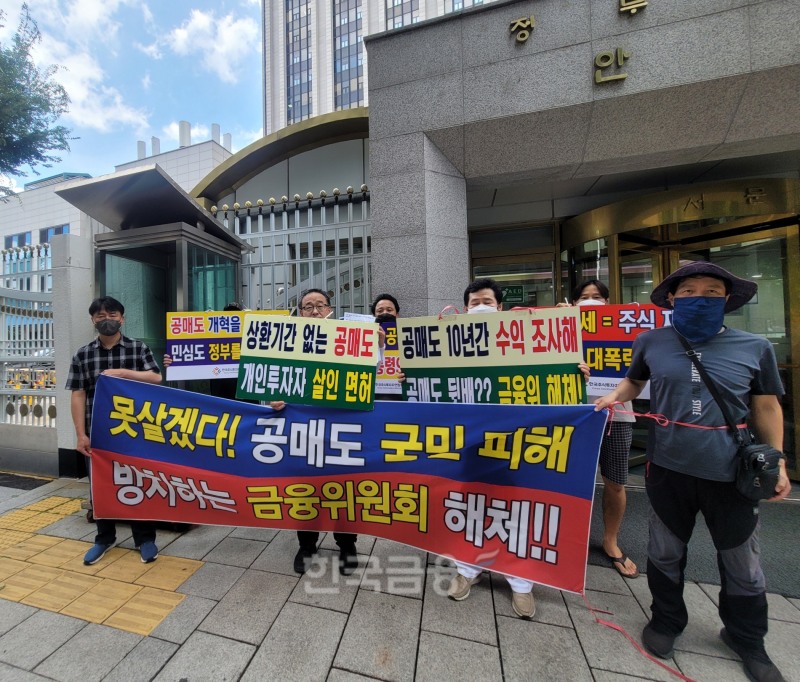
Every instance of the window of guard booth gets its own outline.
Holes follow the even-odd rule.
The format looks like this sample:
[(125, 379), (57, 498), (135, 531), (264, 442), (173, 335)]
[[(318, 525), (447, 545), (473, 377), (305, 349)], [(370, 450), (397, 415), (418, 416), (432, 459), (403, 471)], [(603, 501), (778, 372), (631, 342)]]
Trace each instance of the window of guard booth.
[(228, 302), (239, 299), (236, 289), (236, 274), (237, 262), (214, 253), (195, 245), (190, 244), (188, 250), (189, 279), (188, 306), (190, 311), (221, 310)]
[[(504, 309), (508, 310), (514, 307), (524, 307), (551, 306), (555, 304), (554, 295), (554, 277), (552, 260), (529, 261), (525, 263), (493, 264), (488, 263), (473, 266), (473, 280), (488, 278), (494, 279), (504, 292)], [(463, 304), (463, 300), (455, 303), (459, 309)]]

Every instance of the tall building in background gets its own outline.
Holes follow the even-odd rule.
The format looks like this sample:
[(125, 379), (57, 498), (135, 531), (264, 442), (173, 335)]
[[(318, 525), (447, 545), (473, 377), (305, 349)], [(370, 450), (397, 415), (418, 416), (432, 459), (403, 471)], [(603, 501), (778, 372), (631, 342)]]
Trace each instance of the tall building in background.
[(265, 0), (263, 4), (264, 120), (264, 135), (268, 134), (287, 126), (325, 113), (367, 105), (367, 73), (363, 37), (368, 35), (402, 27), (466, 8), (490, 3), (495, 0)]

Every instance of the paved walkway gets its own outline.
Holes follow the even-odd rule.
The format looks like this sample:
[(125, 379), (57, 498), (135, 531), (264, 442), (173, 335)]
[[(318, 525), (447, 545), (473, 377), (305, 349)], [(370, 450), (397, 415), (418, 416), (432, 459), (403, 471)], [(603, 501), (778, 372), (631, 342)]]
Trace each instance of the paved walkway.
[[(435, 556), (384, 540), (359, 538), (360, 567), (354, 576), (343, 579), (333, 567), (337, 551), (331, 537), (325, 536), (314, 569), (301, 578), (291, 571), (296, 540), (293, 533), (229, 527), (196, 527), (187, 533), (159, 532), (160, 559), (153, 564), (140, 564), (125, 525), (120, 526), (120, 546), (94, 567), (82, 567), (81, 556), (93, 539), (94, 528), (68, 499), (87, 497), (88, 484), (63, 478), (31, 491), (0, 488), (0, 681), (201, 681), (326, 680), (337, 682), (364, 680), (566, 680), (572, 681), (678, 680), (642, 655), (618, 632), (597, 623), (580, 596), (536, 587), (537, 613), (531, 622), (514, 617), (506, 581), (485, 575), (467, 600), (457, 604), (444, 596), (453, 568), (437, 565)], [(738, 660), (718, 639), (720, 624), (715, 608), (717, 586), (692, 584), (686, 586), (691, 624), (678, 643), (672, 664), (692, 679), (733, 682), (746, 679)], [(603, 617), (622, 626), (637, 640), (647, 618), (649, 598), (645, 577), (627, 582), (611, 568), (588, 566), (587, 597), (594, 607), (611, 612)], [(766, 646), (787, 679), (799, 682), (800, 600), (770, 595), (770, 631)]]

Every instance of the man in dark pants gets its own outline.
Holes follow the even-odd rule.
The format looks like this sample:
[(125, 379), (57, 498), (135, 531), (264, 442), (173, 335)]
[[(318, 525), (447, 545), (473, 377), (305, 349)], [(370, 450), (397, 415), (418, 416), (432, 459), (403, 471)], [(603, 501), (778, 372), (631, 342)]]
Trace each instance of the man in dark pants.
[[(693, 262), (671, 273), (653, 292), (650, 299), (659, 306), (673, 308), (672, 326), (645, 332), (634, 341), (631, 368), (615, 391), (595, 401), (597, 409), (637, 397), (648, 379), (651, 384), (651, 413), (666, 415), (672, 421), (668, 426), (652, 425), (647, 454), (646, 487), (650, 503), (647, 579), (652, 596), (652, 617), (642, 634), (643, 645), (650, 653), (666, 659), (672, 656), (674, 643), (689, 621), (682, 593), (688, 545), (698, 511), (703, 513), (716, 549), (721, 581), (719, 613), (724, 626), (720, 633), (722, 641), (740, 656), (750, 679), (767, 682), (779, 682), (785, 679), (766, 653), (764, 642), (768, 624), (765, 578), (761, 567), (758, 534), (758, 503), (747, 499), (736, 491), (737, 444), (718, 406), (693, 365), (677, 335), (681, 334), (697, 352), (708, 374), (728, 401), (727, 406), (737, 424), (748, 422), (760, 440), (781, 451), (783, 446), (783, 418), (778, 396), (784, 394), (772, 345), (763, 337), (723, 326), (724, 314), (740, 308), (755, 295), (758, 286), (708, 262)], [(772, 500), (784, 499), (791, 489), (783, 460)]]
[[(162, 376), (150, 350), (145, 343), (123, 336), (120, 330), (124, 321), (124, 306), (114, 298), (108, 296), (93, 300), (88, 310), (92, 323), (98, 333), (97, 339), (79, 349), (73, 357), (66, 386), (71, 392), (71, 412), (77, 438), (76, 450), (91, 459), (91, 417), (96, 383), (100, 374), (156, 384), (161, 382)], [(84, 563), (89, 566), (99, 561), (116, 542), (115, 521), (106, 519), (96, 519), (97, 533), (94, 546), (85, 554)], [(155, 543), (156, 533), (154, 522), (131, 521), (132, 535), (144, 563), (150, 563), (158, 557), (158, 550)]]
[[(298, 305), (299, 316), (321, 319), (329, 317), (332, 312), (331, 302), (328, 294), (320, 289), (308, 289), (302, 293)], [(355, 543), (357, 539), (357, 534), (334, 532), (334, 539), (339, 548), (339, 570), (342, 575), (351, 575), (357, 567), (358, 561)], [(294, 558), (293, 567), (295, 572), (301, 574), (305, 573), (317, 549), (319, 533), (315, 531), (297, 531), (299, 548)], [(269, 404), (275, 409), (281, 409), (285, 403), (281, 401), (274, 401)]]

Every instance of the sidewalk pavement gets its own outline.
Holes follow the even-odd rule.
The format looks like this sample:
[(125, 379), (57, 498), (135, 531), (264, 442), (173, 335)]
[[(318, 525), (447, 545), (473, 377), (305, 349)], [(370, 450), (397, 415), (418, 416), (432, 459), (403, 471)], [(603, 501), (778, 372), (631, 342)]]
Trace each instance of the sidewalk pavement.
[[(86, 481), (59, 479), (29, 492), (0, 487), (0, 681), (200, 681), (325, 680), (336, 682), (367, 680), (556, 680), (608, 682), (679, 679), (641, 655), (621, 632), (597, 623), (581, 596), (536, 586), (537, 613), (531, 622), (514, 617), (506, 580), (486, 573), (465, 602), (455, 602), (444, 596), (454, 570), (433, 555), (385, 540), (362, 536), (357, 543), (361, 565), (354, 575), (343, 579), (336, 567), (337, 552), (331, 534), (324, 536), (313, 569), (302, 578), (291, 570), (297, 543), (293, 532), (227, 527), (196, 527), (184, 534), (159, 530), (160, 557), (154, 564), (141, 564), (126, 525), (118, 525), (118, 546), (93, 567), (83, 567), (82, 556), (93, 541), (94, 529), (79, 509), (79, 499), (89, 495)], [(734, 682), (747, 679), (737, 658), (719, 639), (720, 622), (716, 612), (717, 586), (691, 583), (686, 590), (691, 625), (678, 641), (672, 665), (692, 679)], [(637, 642), (650, 610), (646, 577), (627, 581), (611, 568), (589, 565), (586, 598), (595, 608), (610, 612), (599, 616), (623, 627)], [(800, 636), (800, 600), (769, 594), (771, 623), (766, 647), (788, 681), (800, 682), (800, 659), (795, 655)]]

